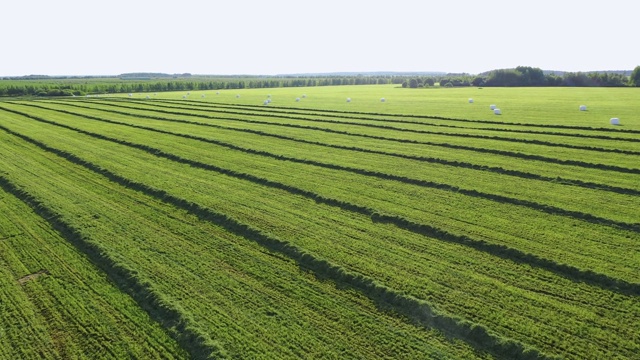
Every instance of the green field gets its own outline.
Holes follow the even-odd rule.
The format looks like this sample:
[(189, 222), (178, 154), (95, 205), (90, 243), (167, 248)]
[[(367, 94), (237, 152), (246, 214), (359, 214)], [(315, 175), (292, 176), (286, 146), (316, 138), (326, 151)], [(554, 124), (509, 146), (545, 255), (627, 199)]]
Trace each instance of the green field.
[[(365, 359), (640, 359), (640, 92), (633, 88), (438, 88), (406, 89), (390, 86), (327, 87), (204, 91), (8, 101), (0, 102), (0, 209), (5, 216), (0, 219), (0, 358), (94, 358)], [(490, 104), (496, 104), (504, 114), (494, 116)], [(620, 127), (608, 124), (611, 117), (620, 117)]]

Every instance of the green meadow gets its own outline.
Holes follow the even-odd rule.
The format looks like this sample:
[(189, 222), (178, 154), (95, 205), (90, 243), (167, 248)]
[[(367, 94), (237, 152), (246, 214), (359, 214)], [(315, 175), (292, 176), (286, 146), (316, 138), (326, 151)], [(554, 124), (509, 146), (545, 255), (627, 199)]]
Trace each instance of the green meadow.
[[(636, 88), (403, 88), (391, 85), (189, 91), (0, 101), (0, 210), (7, 215), (0, 218), (0, 358), (387, 359), (635, 359), (640, 352), (640, 93)], [(503, 112), (494, 116), (492, 103)], [(615, 116), (621, 125), (609, 124)]]
[[(210, 101), (232, 104), (253, 105), (262, 105), (268, 94), (272, 96), (272, 102), (267, 106), (324, 110), (391, 113), (399, 114), (426, 115), (451, 118), (498, 121), (508, 123), (529, 123), (545, 125), (563, 125), (597, 127), (609, 127), (610, 118), (617, 117), (621, 119), (622, 129), (640, 129), (638, 118), (640, 111), (640, 91), (635, 88), (618, 88), (538, 87), (518, 88), (488, 87), (481, 88), (473, 87), (451, 88), (430, 87), (414, 89), (402, 88), (397, 85), (364, 85), (357, 86), (224, 90), (190, 91), (187, 100)], [(157, 93), (157, 98), (181, 99), (188, 91), (176, 93)], [(488, 108), (492, 103), (502, 110), (502, 116), (493, 115)], [(587, 111), (579, 112), (580, 105), (587, 105)], [(138, 93), (134, 97), (143, 98), (150, 94)], [(473, 104), (468, 103), (469, 98), (474, 100)], [(351, 102), (347, 104), (346, 98), (351, 98)], [(385, 98), (385, 103), (380, 102), (380, 98)], [(295, 98), (300, 98), (300, 102), (295, 102)]]

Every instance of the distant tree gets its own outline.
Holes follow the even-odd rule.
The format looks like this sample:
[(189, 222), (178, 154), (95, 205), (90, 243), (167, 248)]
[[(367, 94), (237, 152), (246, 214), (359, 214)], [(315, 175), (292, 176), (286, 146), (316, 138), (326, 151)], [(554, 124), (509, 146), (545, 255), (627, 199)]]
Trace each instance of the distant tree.
[(563, 86), (576, 87), (581, 87), (594, 86), (594, 81), (586, 74), (581, 72), (573, 73), (569, 72), (564, 74), (563, 79)]
[(631, 75), (629, 79), (629, 85), (631, 86), (640, 87), (640, 66), (636, 66)]
[(471, 83), (474, 86), (483, 86), (485, 83), (485, 79), (486, 78), (479, 76), (475, 78), (474, 78)]
[(486, 86), (506, 86), (504, 87), (513, 86), (521, 86), (521, 72), (511, 69), (501, 69), (492, 71), (488, 76), (486, 80)]
[(528, 67), (524, 66), (516, 66), (516, 71), (520, 73), (520, 86), (540, 86), (545, 85), (545, 79), (543, 71), (539, 68)]
[(554, 74), (547, 74), (549, 75), (545, 76), (546, 85), (549, 86), (561, 86), (563, 81), (563, 78)]
[(411, 80), (410, 78), (409, 87), (412, 88), (417, 88), (419, 84), (417, 79), (416, 78), (412, 78)]
[(435, 82), (435, 79), (432, 77), (428, 77), (423, 80), (424, 87), (425, 86), (434, 86)]

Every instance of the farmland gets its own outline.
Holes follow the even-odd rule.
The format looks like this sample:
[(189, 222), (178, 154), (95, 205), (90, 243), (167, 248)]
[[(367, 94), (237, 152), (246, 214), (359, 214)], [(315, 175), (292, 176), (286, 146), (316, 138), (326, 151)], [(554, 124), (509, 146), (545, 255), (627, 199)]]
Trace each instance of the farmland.
[[(0, 357), (173, 358), (273, 358), (630, 359), (640, 352), (640, 93), (634, 89), (521, 88), (405, 89), (389, 86), (343, 86), (335, 87), (201, 91), (0, 102), (0, 210), (0, 268), (3, 285), (0, 294)], [(488, 105), (498, 104), (504, 115), (494, 116)], [(609, 125), (610, 117), (620, 117), (622, 126)]]

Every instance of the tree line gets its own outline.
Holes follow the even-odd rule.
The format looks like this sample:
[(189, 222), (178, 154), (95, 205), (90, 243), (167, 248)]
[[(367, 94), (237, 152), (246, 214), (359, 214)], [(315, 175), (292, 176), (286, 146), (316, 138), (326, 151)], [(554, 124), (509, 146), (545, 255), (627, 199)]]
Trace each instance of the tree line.
[(640, 66), (637, 66), (629, 76), (616, 72), (567, 72), (559, 75), (552, 72), (546, 73), (539, 68), (520, 66), (513, 69), (500, 69), (491, 71), (485, 74), (477, 75), (462, 74), (456, 75), (446, 75), (438, 77), (417, 77), (405, 78), (401, 83), (403, 87), (413, 88), (433, 86), (437, 83), (443, 87), (459, 87), (463, 86), (510, 87), (548, 86), (555, 87), (561, 86), (568, 87), (611, 87), (640, 86)]
[(355, 85), (371, 85), (394, 84), (409, 88), (431, 87), (437, 84), (442, 87), (482, 86), (493, 87), (506, 87), (547, 86), (606, 87), (640, 86), (640, 66), (636, 67), (630, 76), (613, 72), (569, 72), (561, 74), (547, 73), (538, 68), (520, 66), (513, 69), (501, 69), (478, 75), (460, 74), (451, 74), (435, 76), (382, 75), (283, 77), (248, 77), (232, 76), (212, 79), (211, 77), (188, 77), (168, 79), (110, 78), (82, 78), (70, 79), (26, 78), (19, 80), (0, 81), (0, 96), (16, 97), (21, 96), (81, 96), (91, 94), (108, 94), (123, 93), (234, 89), (258, 88), (299, 87)]
[(272, 77), (249, 78), (229, 77), (212, 80), (208, 78), (194, 78), (177, 80), (107, 79), (94, 78), (80, 83), (76, 81), (63, 82), (56, 80), (31, 82), (27, 80), (12, 80), (5, 83), (0, 80), (0, 96), (81, 96), (91, 94), (106, 94), (144, 92), (184, 91), (199, 90), (212, 90), (258, 88), (299, 87), (324, 86), (359, 85), (393, 84), (393, 76), (331, 76), (329, 77), (284, 77), (280, 78)]

